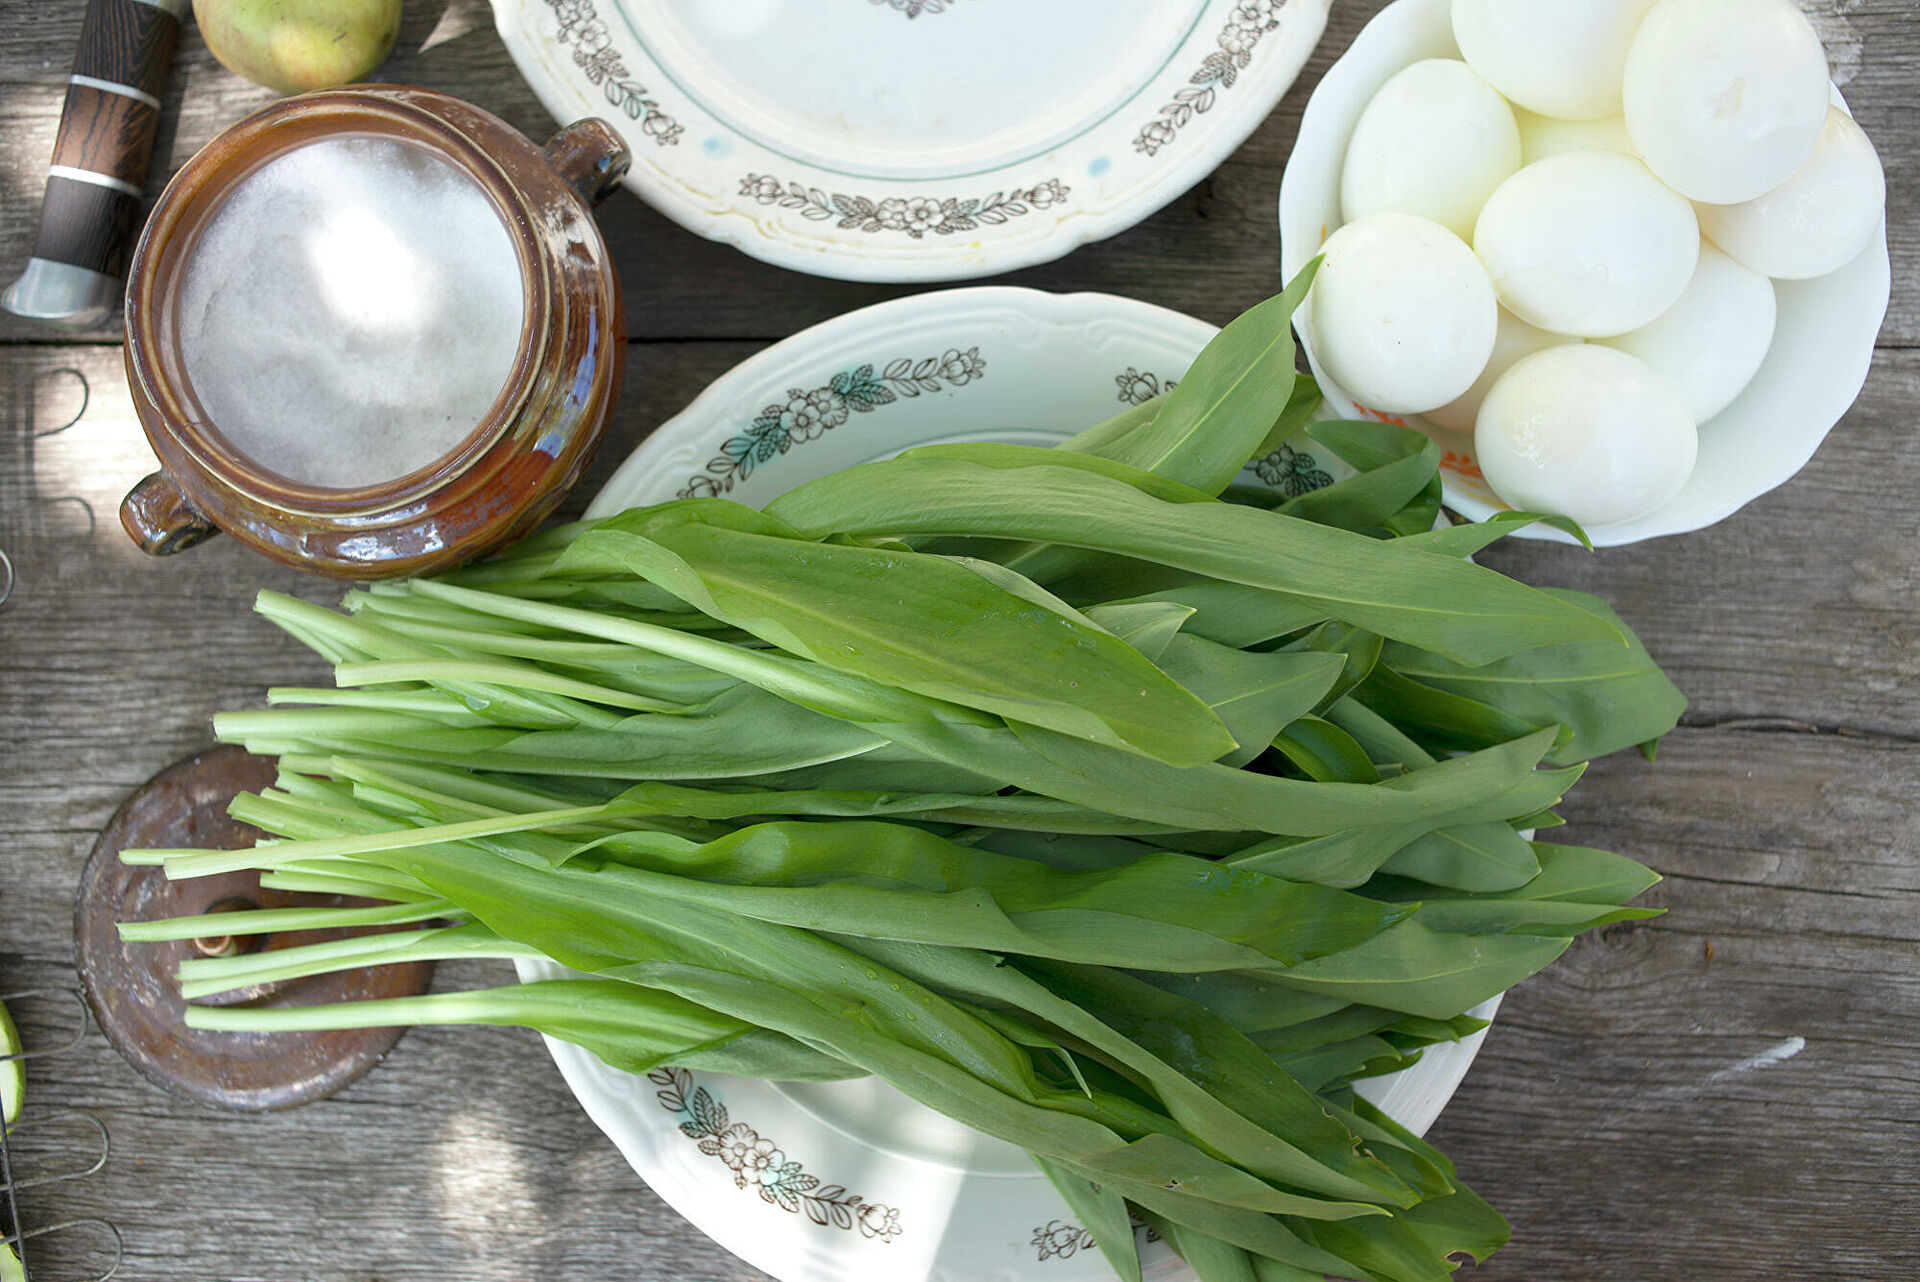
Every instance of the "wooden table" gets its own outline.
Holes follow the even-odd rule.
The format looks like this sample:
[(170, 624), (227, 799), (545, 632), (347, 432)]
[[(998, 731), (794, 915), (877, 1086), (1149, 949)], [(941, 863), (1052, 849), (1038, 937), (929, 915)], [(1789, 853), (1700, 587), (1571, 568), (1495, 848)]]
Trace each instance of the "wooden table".
[[(1920, 1278), (1920, 436), (1920, 213), (1920, 23), (1913, 0), (1812, 0), (1838, 76), (1889, 170), (1895, 294), (1865, 395), (1798, 479), (1708, 532), (1592, 555), (1536, 544), (1505, 546), (1487, 559), (1529, 581), (1586, 588), (1611, 597), (1693, 700), (1654, 766), (1629, 753), (1595, 765), (1569, 808), (1571, 838), (1633, 853), (1667, 877), (1648, 897), (1668, 915), (1600, 930), (1510, 997), (1475, 1069), (1433, 1134), (1515, 1225), (1515, 1243), (1474, 1277), (1540, 1279)], [(95, 1177), (25, 1195), (29, 1223), (99, 1214), (126, 1236), (125, 1277), (142, 1279), (728, 1280), (758, 1278), (662, 1206), (580, 1112), (533, 1034), (517, 1031), (414, 1031), (369, 1077), (327, 1102), (268, 1117), (221, 1114), (166, 1096), (134, 1074), (100, 1038), (31, 1070), (32, 1099), (91, 1110), (112, 1130), (113, 1157)], [(248, 611), (262, 585), (326, 601), (337, 588), (269, 565), (224, 539), (170, 561), (143, 558), (114, 519), (119, 497), (152, 466), (123, 385), (117, 331), (65, 336), (0, 317), (0, 542), (18, 577), (0, 623), (0, 990), (74, 983), (70, 924), (76, 879), (96, 832), (128, 792), (206, 741), (215, 709), (255, 705), (268, 684), (313, 684), (322, 666)], [(717, 375), (774, 339), (902, 290), (791, 275), (690, 236), (622, 193), (601, 210), (629, 292), (627, 392), (587, 495), (631, 447)], [(1319, 52), (1278, 111), (1216, 174), (1138, 228), (1013, 281), (1128, 294), (1221, 322), (1278, 288), (1274, 196), (1308, 91), (1377, 4), (1342, 0)], [(27, 255), (82, 4), (0, 0), (0, 267), (9, 277)], [(484, 0), (412, 0), (387, 77), (474, 99), (534, 136), (553, 128), (495, 37)], [(270, 95), (226, 74), (187, 31), (166, 103), (156, 177)], [(81, 1276), (75, 1246), (39, 1252), (46, 1282)], [(498, 982), (498, 970), (444, 966), (443, 986)]]

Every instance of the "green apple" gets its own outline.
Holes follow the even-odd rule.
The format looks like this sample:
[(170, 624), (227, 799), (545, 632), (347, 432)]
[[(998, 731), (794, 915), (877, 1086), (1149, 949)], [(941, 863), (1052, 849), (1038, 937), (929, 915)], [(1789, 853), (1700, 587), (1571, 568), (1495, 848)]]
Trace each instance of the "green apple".
[[(17, 1119), (24, 1099), (25, 1084), (24, 1061), (20, 1058), (22, 1047), (14, 1025), (4, 1005), (0, 1005), (0, 1100), (0, 1120), (9, 1129)], [(0, 1272), (0, 1280), (4, 1279), (4, 1272)]]
[(287, 95), (343, 84), (368, 75), (388, 57), (397, 36), (402, 0), (199, 0), (194, 6), (195, 18), (208, 48), (226, 67), (249, 80)]

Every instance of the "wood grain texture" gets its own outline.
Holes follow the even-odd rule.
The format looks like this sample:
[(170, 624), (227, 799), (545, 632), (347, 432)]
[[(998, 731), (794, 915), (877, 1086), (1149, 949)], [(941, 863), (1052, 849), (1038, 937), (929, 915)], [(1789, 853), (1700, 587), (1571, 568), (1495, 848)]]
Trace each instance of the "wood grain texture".
[(181, 26), (180, 18), (161, 6), (137, 0), (89, 0), (72, 64), (73, 73), (130, 86), (151, 97), (158, 97), (164, 92)]
[[(1840, 79), (1889, 166), (1895, 299), (1865, 396), (1799, 478), (1711, 531), (1598, 554), (1513, 542), (1488, 559), (1527, 580), (1593, 589), (1615, 601), (1694, 702), (1654, 766), (1628, 754), (1597, 764), (1569, 807), (1566, 839), (1624, 849), (1667, 875), (1650, 896), (1668, 915), (1599, 932), (1509, 998), (1484, 1054), (1433, 1135), (1516, 1224), (1514, 1245), (1468, 1277), (1532, 1282), (1685, 1277), (1730, 1282), (1779, 1273), (1838, 1282), (1910, 1282), (1920, 1267), (1920, 837), (1920, 569), (1920, 455), (1911, 438), (1920, 382), (1914, 158), (1920, 143), (1920, 28), (1909, 0), (1821, 0), (1814, 10)], [(659, 1203), (583, 1116), (531, 1033), (441, 1028), (411, 1032), (372, 1075), (334, 1099), (283, 1116), (225, 1116), (157, 1093), (94, 1036), (75, 1055), (31, 1067), (30, 1101), (90, 1108), (112, 1127), (116, 1153), (103, 1174), (31, 1199), (28, 1221), (106, 1214), (126, 1233), (129, 1278), (237, 1282), (746, 1282), (758, 1278)], [(328, 602), (339, 588), (268, 564), (222, 538), (166, 561), (142, 557), (112, 518), (121, 495), (151, 468), (107, 332), (75, 344), (8, 317), (0, 321), (0, 542), (19, 580), (0, 617), (0, 988), (70, 983), (73, 885), (96, 833), (130, 789), (203, 743), (216, 708), (257, 706), (266, 685), (324, 682), (325, 668), (248, 611), (261, 586)], [(608, 440), (571, 513), (645, 434), (766, 340), (896, 292), (793, 276), (698, 240), (621, 194), (602, 208), (629, 292), (628, 381)], [(1133, 231), (1013, 280), (1130, 294), (1221, 321), (1271, 290), (1278, 257), (1271, 206), (1305, 93), (1377, 4), (1342, 4), (1300, 88), (1217, 175)], [(0, 0), (0, 265), (27, 253), (82, 5)], [(481, 0), (410, 0), (392, 78), (450, 90), (539, 135), (552, 124), (510, 67)], [(156, 176), (268, 96), (222, 71), (189, 32), (167, 97)], [(84, 1268), (78, 1241), (51, 1244), (38, 1262), (55, 1282)], [(442, 966), (443, 988), (499, 982), (502, 969)]]
[[(95, 1214), (115, 1220), (127, 1238), (129, 1278), (237, 1282), (435, 1282), (588, 1278), (740, 1282), (760, 1275), (728, 1257), (656, 1200), (580, 1111), (532, 1033), (423, 1029), (406, 1037), (383, 1065), (340, 1097), (292, 1113), (262, 1117), (228, 1116), (164, 1095), (140, 1079), (95, 1033), (77, 1053), (32, 1065), (29, 1105), (88, 1108), (109, 1125), (117, 1147), (107, 1172), (28, 1199), (30, 1224)], [(121, 380), (118, 348), (0, 348), (0, 545), (16, 567), (14, 594), (0, 610), (0, 817), (0, 991), (72, 983), (71, 928), (75, 882), (96, 833), (127, 793), (160, 768), (208, 742), (210, 715), (220, 707), (258, 706), (266, 684), (325, 681), (323, 666), (249, 613), (254, 592), (268, 586), (331, 603), (341, 586), (280, 569), (222, 538), (171, 559), (143, 557), (111, 516), (120, 494), (152, 466)], [(671, 409), (754, 348), (745, 344), (634, 347), (626, 408), (575, 509), (646, 430)], [(48, 1278), (81, 1276), (83, 1238), (47, 1241), (39, 1257)], [(437, 979), (443, 989), (505, 982), (506, 968), (444, 965)]]
[(33, 256), (94, 271), (119, 279), (123, 278), (132, 254), (143, 201), (126, 192), (62, 176), (50, 176), (45, 180), (38, 233), (33, 246)]
[[(1208, 178), (1138, 226), (1056, 263), (992, 279), (1056, 290), (1086, 289), (1126, 294), (1222, 323), (1278, 289), (1277, 189), (1308, 93), (1378, 5), (1377, 0), (1339, 0), (1322, 42), (1295, 87), (1243, 147)], [(770, 266), (682, 230), (625, 192), (599, 209), (628, 294), (628, 333), (638, 338), (774, 339), (861, 305), (916, 291), (915, 287), (862, 285), (807, 277)], [(1894, 277), (1912, 280), (1920, 264), (1920, 185), (1910, 140), (1920, 137), (1920, 101), (1910, 81), (1920, 61), (1920, 31), (1911, 0), (1803, 0), (1825, 35), (1837, 79), (1887, 162)], [(0, 1), (0, 264), (23, 260), (80, 16), (78, 4), (33, 5), (27, 0)], [(395, 54), (378, 76), (464, 95), (538, 140), (558, 127), (515, 71), (493, 29), (486, 0), (411, 0)], [(152, 189), (213, 135), (274, 96), (227, 73), (190, 30), (179, 44)], [(1892, 347), (1920, 345), (1920, 299), (1898, 291), (1881, 340)], [(0, 315), (0, 339), (45, 336), (29, 323)]]
[[(1668, 875), (1652, 897), (1669, 915), (1582, 941), (1550, 972), (1516, 992), (1437, 1138), (1516, 1223), (1516, 1243), (1475, 1276), (1504, 1279), (1676, 1276), (1742, 1279), (1789, 1255), (1808, 1277), (1889, 1282), (1914, 1276), (1920, 1183), (1910, 1138), (1920, 1114), (1920, 846), (1907, 825), (1920, 799), (1912, 593), (1888, 577), (1911, 565), (1916, 532), (1901, 500), (1920, 479), (1920, 461), (1901, 446), (1920, 376), (1920, 354), (1883, 353), (1864, 403), (1805, 475), (1750, 513), (1705, 534), (1596, 556), (1516, 543), (1498, 554), (1510, 570), (1608, 593), (1696, 700), (1654, 767), (1627, 755), (1598, 764), (1569, 809), (1568, 839), (1626, 849)], [(41, 1204), (46, 1214), (110, 1213), (127, 1233), (141, 1279), (744, 1279), (759, 1276), (723, 1254), (654, 1199), (585, 1120), (530, 1034), (417, 1029), (365, 1080), (334, 1100), (283, 1117), (229, 1118), (156, 1094), (97, 1039), (36, 1090), (103, 1115), (120, 1146), (110, 1171)], [(111, 349), (0, 350), (0, 539), (21, 579), (0, 620), (0, 794), (9, 868), (0, 985), (67, 981), (72, 884), (97, 829), (130, 788), (203, 742), (215, 708), (256, 705), (266, 684), (324, 681), (322, 665), (247, 613), (253, 590), (267, 585), (328, 601), (337, 588), (266, 564), (223, 539), (165, 561), (142, 558), (103, 512), (149, 467)], [(575, 509), (636, 441), (757, 344), (632, 343), (626, 398)], [(1807, 1049), (1767, 1069), (1732, 1068), (1794, 1036)], [(442, 986), (498, 982), (500, 971), (446, 966)]]
[(157, 109), (131, 97), (76, 83), (69, 87), (61, 130), (57, 137), (52, 161), (56, 164), (105, 175), (137, 189), (144, 188), (158, 114)]

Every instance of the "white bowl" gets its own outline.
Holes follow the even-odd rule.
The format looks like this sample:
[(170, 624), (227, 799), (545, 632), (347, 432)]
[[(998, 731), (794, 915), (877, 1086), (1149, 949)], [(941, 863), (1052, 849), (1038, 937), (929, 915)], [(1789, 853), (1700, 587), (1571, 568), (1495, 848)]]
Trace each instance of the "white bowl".
[[(1806, 281), (1776, 281), (1780, 313), (1773, 344), (1759, 373), (1733, 405), (1700, 427), (1700, 452), (1694, 475), (1675, 498), (1643, 519), (1588, 530), (1595, 545), (1614, 546), (1698, 529), (1717, 522), (1789, 479), (1810, 459), (1832, 426), (1847, 412), (1864, 384), (1890, 295), (1891, 275), (1884, 220), (1875, 241), (1852, 263), (1828, 276)], [(1289, 279), (1317, 253), (1328, 235), (1341, 224), (1340, 175), (1349, 138), (1367, 102), (1390, 77), (1417, 60), (1460, 56), (1451, 32), (1449, 0), (1396, 0), (1373, 18), (1317, 86), (1308, 104), (1279, 192), (1282, 274)], [(1395, 422), (1427, 432), (1442, 444), (1444, 495), (1448, 506), (1475, 521), (1507, 509), (1480, 476), (1470, 434), (1450, 432), (1420, 417), (1380, 414), (1357, 404), (1327, 377), (1304, 333), (1301, 342), (1330, 407), (1344, 417)], [(1521, 536), (1571, 541), (1555, 531), (1533, 526)]]

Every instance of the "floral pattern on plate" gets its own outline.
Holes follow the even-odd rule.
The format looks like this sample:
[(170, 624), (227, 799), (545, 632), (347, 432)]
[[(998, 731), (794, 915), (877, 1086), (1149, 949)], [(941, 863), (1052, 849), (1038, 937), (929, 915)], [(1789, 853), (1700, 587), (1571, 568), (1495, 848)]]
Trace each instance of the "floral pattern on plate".
[(1030, 1244), (1036, 1247), (1038, 1260), (1045, 1261), (1054, 1258), (1070, 1258), (1083, 1249), (1092, 1249), (1096, 1243), (1091, 1232), (1077, 1224), (1055, 1219), (1034, 1229)]
[(1190, 79), (1190, 85), (1177, 91), (1159, 110), (1159, 117), (1143, 127), (1133, 142), (1136, 150), (1150, 157), (1177, 138), (1179, 130), (1187, 126), (1195, 115), (1207, 113), (1215, 103), (1218, 89), (1232, 89), (1242, 71), (1251, 63), (1253, 49), (1265, 35), (1281, 26), (1283, 12), (1290, 0), (1242, 0), (1216, 39), (1218, 50), (1207, 55)]
[(945, 12), (948, 6), (954, 0), (871, 0), (872, 3), (886, 5), (903, 14), (910, 19), (916, 18), (923, 13), (938, 14)]
[(1071, 191), (1055, 177), (1026, 189), (999, 190), (983, 198), (886, 197), (878, 200), (862, 195), (832, 194), (791, 181), (785, 185), (774, 175), (749, 173), (741, 179), (740, 194), (759, 203), (796, 211), (804, 218), (815, 221), (838, 218), (837, 227), (870, 233), (903, 232), (910, 238), (921, 239), (928, 233), (947, 235), (976, 229), (982, 224), (995, 225), (1067, 202)]
[(834, 374), (823, 386), (788, 389), (786, 401), (767, 405), (745, 433), (729, 438), (701, 473), (692, 477), (678, 490), (678, 497), (716, 497), (730, 492), (736, 484), (749, 478), (758, 466), (845, 423), (852, 413), (866, 413), (902, 398), (912, 398), (947, 387), (960, 388), (985, 377), (986, 363), (977, 346), (964, 351), (951, 347), (938, 357), (898, 358), (876, 371), (872, 362)]
[[(1249, 464), (1261, 481), (1291, 498), (1333, 484), (1335, 479), (1312, 454), (1284, 442), (1271, 453)], [(1163, 380), (1155, 374), (1129, 366), (1114, 378), (1120, 402), (1137, 406), (1157, 396), (1170, 392), (1179, 385), (1177, 380)]]
[(1283, 442), (1274, 452), (1250, 464), (1260, 480), (1291, 498), (1332, 485), (1335, 478), (1322, 468), (1313, 455)]
[(701, 1153), (720, 1159), (732, 1172), (736, 1188), (755, 1190), (763, 1201), (792, 1213), (803, 1213), (816, 1224), (857, 1231), (864, 1237), (887, 1242), (902, 1232), (899, 1209), (869, 1201), (838, 1184), (826, 1185), (749, 1126), (732, 1121), (723, 1102), (704, 1086), (695, 1086), (691, 1071), (672, 1067), (650, 1071), (648, 1079), (662, 1088), (655, 1095), (665, 1110), (686, 1116), (679, 1129), (689, 1138), (695, 1140)]
[(854, 281), (954, 281), (1032, 266), (1131, 226), (1199, 182), (1258, 126), (1302, 68), (1325, 26), (1330, 0), (1057, 0), (1025, 6), (998, 0), (797, 0), (694, 4), (655, 0), (492, 0), (496, 24), (514, 60), (557, 121), (602, 116), (627, 140), (633, 154), (624, 182), (674, 223), (793, 270)]
[[(936, 357), (896, 359), (877, 371), (871, 362), (837, 373), (817, 388), (789, 388), (786, 401), (767, 405), (744, 433), (730, 437), (700, 473), (691, 477), (676, 491), (679, 498), (723, 496), (751, 477), (759, 467), (845, 423), (853, 413), (867, 413), (898, 400), (938, 392), (944, 387), (960, 388), (986, 376), (986, 362), (975, 345), (964, 352), (955, 347)], [(1335, 479), (1312, 454), (1287, 443), (1249, 465), (1261, 480), (1291, 498), (1333, 484)], [(1130, 366), (1114, 377), (1119, 402), (1136, 406), (1175, 389), (1179, 382)]]
[(593, 83), (601, 86), (608, 101), (624, 110), (658, 146), (677, 145), (683, 132), (682, 126), (662, 109), (646, 87), (633, 78), (615, 47), (607, 24), (596, 12), (595, 0), (546, 0), (559, 20), (558, 43), (574, 45), (573, 59)]
[(1123, 373), (1115, 376), (1115, 383), (1119, 390), (1118, 399), (1122, 402), (1137, 406), (1155, 397), (1171, 391), (1178, 385), (1177, 380), (1162, 381), (1153, 373), (1141, 371), (1129, 365)]

